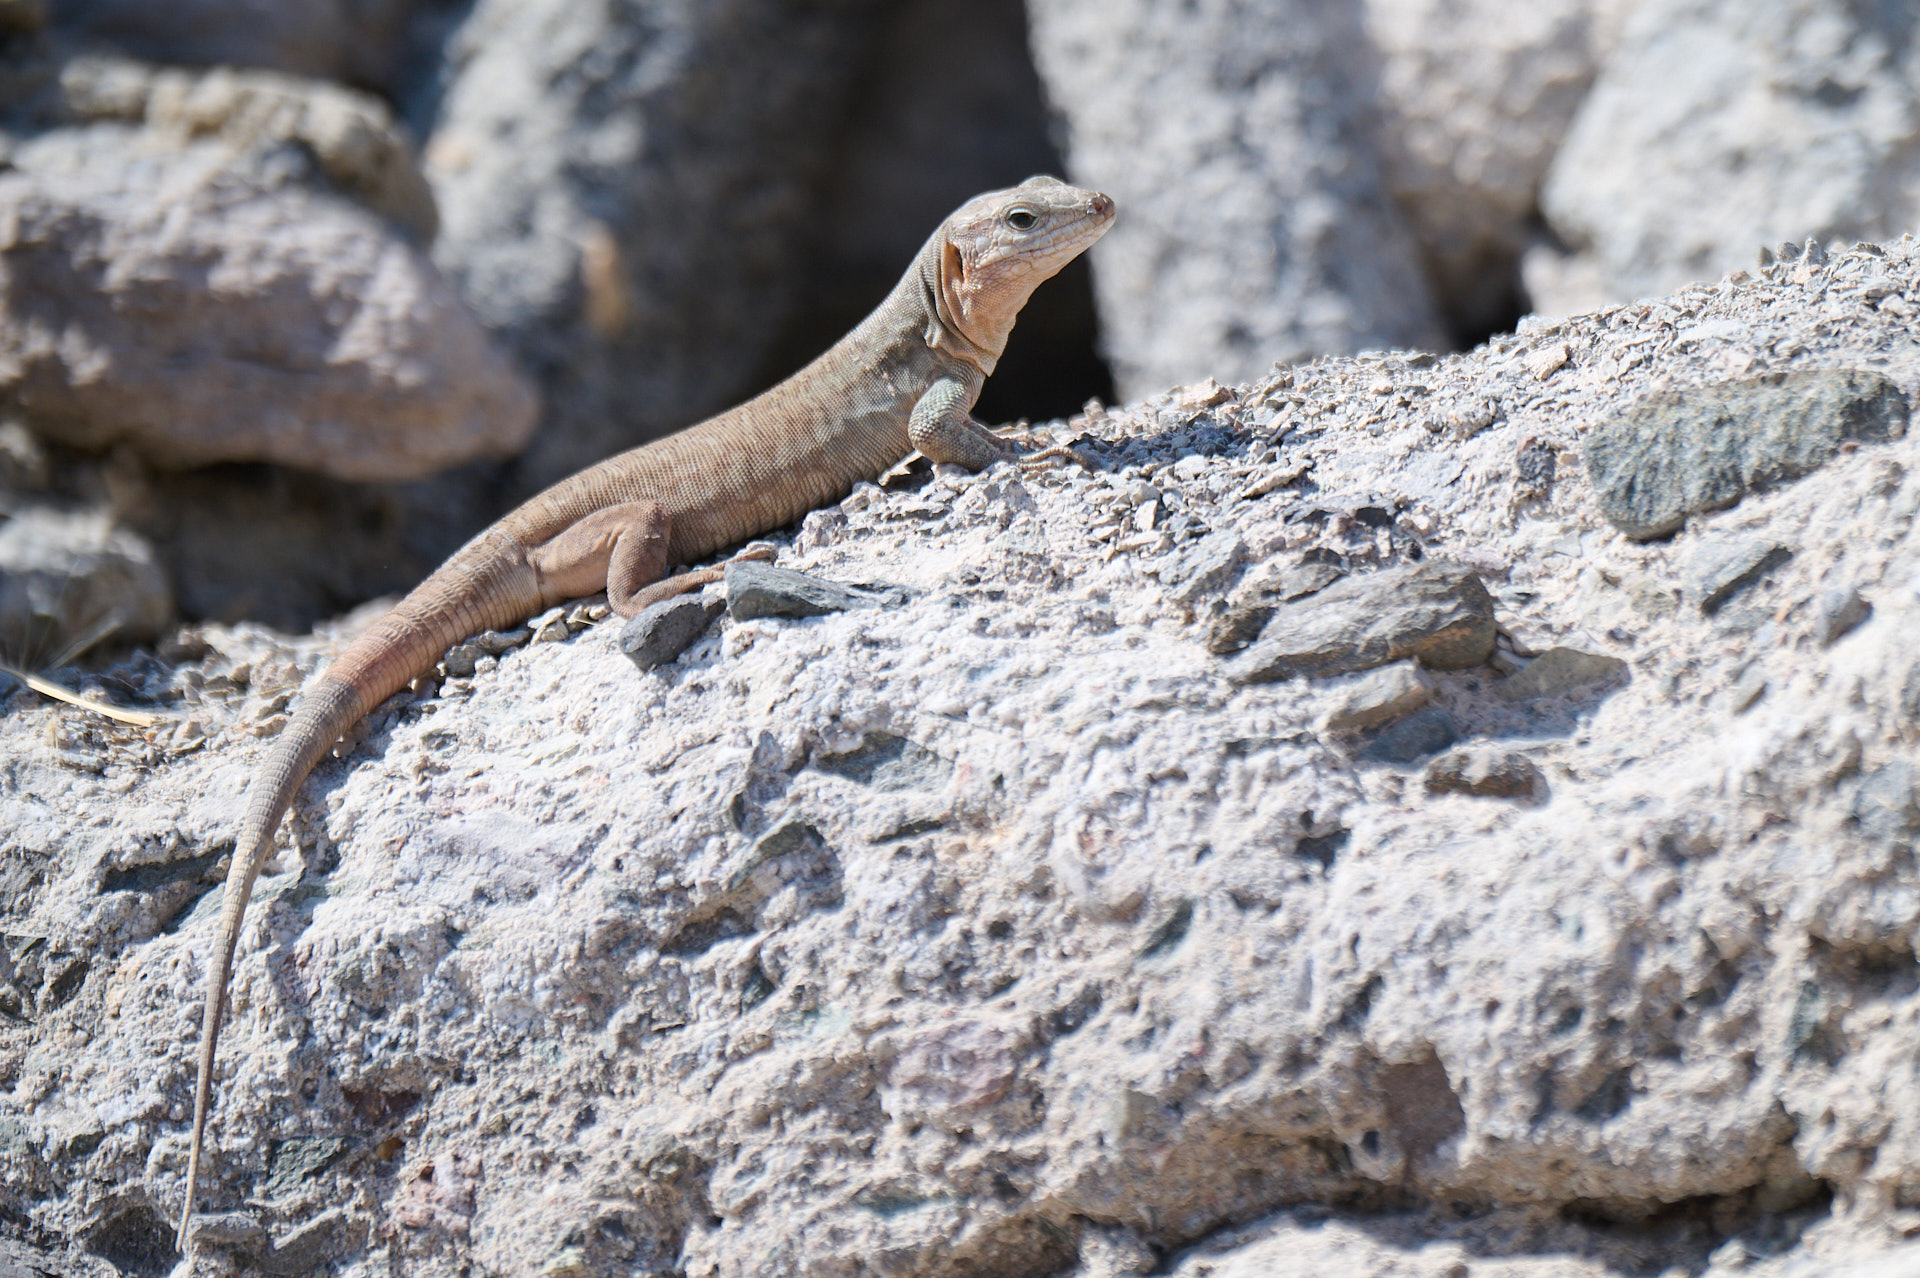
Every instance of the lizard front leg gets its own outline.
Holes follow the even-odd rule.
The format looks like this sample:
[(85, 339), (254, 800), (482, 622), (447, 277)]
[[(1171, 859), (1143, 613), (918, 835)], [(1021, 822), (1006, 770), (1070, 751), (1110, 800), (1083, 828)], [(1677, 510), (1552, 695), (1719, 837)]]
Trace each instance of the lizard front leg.
[(943, 378), (935, 382), (917, 402), (908, 420), (908, 435), (915, 448), (935, 463), (954, 463), (976, 471), (1002, 460), (1016, 461), (1023, 465), (1065, 458), (1087, 466), (1089, 461), (1073, 449), (1062, 446), (1049, 448), (1028, 455), (1014, 443), (990, 431), (971, 417), (964, 385), (956, 378)]

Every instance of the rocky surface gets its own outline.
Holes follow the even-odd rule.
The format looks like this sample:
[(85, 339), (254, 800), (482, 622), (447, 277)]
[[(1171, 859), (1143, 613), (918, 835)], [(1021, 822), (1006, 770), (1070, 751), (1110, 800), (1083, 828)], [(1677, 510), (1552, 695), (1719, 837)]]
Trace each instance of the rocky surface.
[(1381, 346), (1444, 347), (1443, 334), (1411, 233), (1385, 187), (1371, 114), (1370, 50), (1356, 7), (1293, 2), (1264, 6), (1181, 4), (1166, 0), (1032, 0), (1029, 6), (1036, 59), (1053, 105), (1064, 117), (1067, 160), (1075, 180), (1111, 193), (1124, 213), (1091, 256), (1105, 348), (1119, 392), (1130, 397), (1211, 375), (1235, 381), (1263, 375), (1272, 364)]
[[(903, 470), (779, 536), (783, 566), (834, 582), (901, 586), (900, 604), (799, 619), (723, 619), (676, 659), (638, 673), (592, 600), (460, 645), (439, 677), (387, 704), (306, 787), (244, 931), (221, 1067), (208, 1272), (329, 1264), (337, 1271), (810, 1274), (1385, 1272), (1520, 1275), (1907, 1273), (1920, 1223), (1920, 878), (1916, 878), (1920, 461), (1910, 436), (1848, 440), (1815, 469), (1641, 542), (1607, 521), (1580, 444), (1636, 401), (1784, 371), (1863, 369), (1920, 392), (1920, 348), (1891, 298), (1920, 302), (1920, 249), (1903, 240), (1522, 331), (1469, 354), (1329, 360), (1230, 389), (1207, 384), (1056, 426), (1101, 462), (1095, 469)], [(75, 1272), (164, 1273), (184, 1158), (199, 980), (245, 778), (346, 626), (298, 640), (247, 627), (206, 629), (96, 678), (108, 694), (175, 714), (143, 732), (13, 693), (0, 716), (0, 1195), (9, 1245)], [(1469, 570), (1490, 597), (1498, 644), (1483, 666), (1236, 682), (1233, 664), (1320, 595), (1438, 562)], [(1790, 548), (1704, 610), (1699, 563), (1729, 544)], [(1257, 596), (1268, 610), (1239, 652), (1209, 650), (1219, 611)], [(1826, 599), (1839, 590), (1869, 606), (1842, 632)]]
[(1829, 0), (1638, 0), (1612, 54), (1558, 147), (1539, 204), (1561, 247), (1542, 245), (1526, 262), (1526, 284), (1537, 309), (1556, 313), (1658, 293), (1752, 263), (1755, 250), (1784, 240), (1878, 238), (1913, 229), (1920, 205), (1910, 159), (1920, 138), (1920, 55), (1908, 6)]

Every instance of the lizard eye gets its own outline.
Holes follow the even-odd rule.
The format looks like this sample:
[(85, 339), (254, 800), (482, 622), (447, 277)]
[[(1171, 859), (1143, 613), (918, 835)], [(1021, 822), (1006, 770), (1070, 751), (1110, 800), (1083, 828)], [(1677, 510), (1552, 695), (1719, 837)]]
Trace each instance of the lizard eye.
[(1038, 221), (1037, 214), (1032, 210), (1024, 206), (1016, 206), (1006, 211), (1005, 220), (1010, 226), (1017, 230), (1023, 231), (1031, 229)]

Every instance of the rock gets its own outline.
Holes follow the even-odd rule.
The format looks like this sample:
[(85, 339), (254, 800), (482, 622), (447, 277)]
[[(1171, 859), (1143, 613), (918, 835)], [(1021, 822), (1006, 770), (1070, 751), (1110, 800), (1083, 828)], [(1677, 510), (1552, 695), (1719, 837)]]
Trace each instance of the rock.
[(1217, 594), (1234, 576), (1245, 561), (1247, 549), (1243, 539), (1231, 532), (1210, 534), (1179, 555), (1173, 565), (1160, 572), (1161, 583), (1171, 586), (1168, 597), (1179, 606), (1191, 608), (1206, 596)]
[(1379, 51), (1378, 92), (1385, 120), (1381, 132), (1385, 180), (1413, 229), (1436, 296), (1455, 334), (1474, 335), (1499, 330), (1522, 310), (1519, 262), (1533, 235), (1539, 187), (1585, 94), (1618, 38), (1619, 21), (1631, 7), (1597, 0), (1557, 0), (1519, 5), (1499, 0), (1368, 0), (1362, 7), (1368, 37)]
[(418, 0), (303, 0), (298, 5), (261, 4), (254, 0), (174, 0), (161, 7), (138, 0), (60, 0), (53, 15), (56, 30), (107, 44), (140, 58), (160, 62), (262, 68), (313, 77), (388, 86), (397, 70), (407, 23)]
[(366, 1222), (352, 1220), (343, 1208), (334, 1206), (301, 1225), (276, 1242), (268, 1253), (251, 1258), (263, 1272), (276, 1275), (307, 1275), (329, 1260), (354, 1251), (364, 1243), (368, 1232)]
[(1424, 774), (1424, 786), (1430, 793), (1457, 793), (1477, 796), (1531, 800), (1543, 797), (1545, 779), (1536, 765), (1525, 754), (1491, 747), (1469, 747), (1450, 751), (1429, 763)]
[(436, 101), (424, 155), (443, 221), (434, 256), (484, 323), (539, 376), (548, 415), (520, 470), (521, 487), (542, 486), (610, 454), (729, 407), (766, 382), (763, 366), (800, 298), (802, 233), (837, 130), (819, 124), (840, 114), (877, 6), (874, 0), (795, 6), (764, 0), (688, 5), (657, 0), (612, 7), (597, 0), (479, 0), (448, 37), (443, 89)]
[(1760, 581), (1769, 572), (1792, 558), (1792, 550), (1763, 538), (1739, 537), (1703, 543), (1694, 549), (1686, 562), (1687, 594), (1705, 615), (1713, 615), (1740, 592)]
[(905, 593), (894, 587), (851, 586), (756, 561), (728, 563), (725, 570), (726, 610), (735, 621), (764, 617), (804, 618), (853, 609), (896, 607), (905, 601)]
[(1415, 663), (1409, 662), (1387, 667), (1357, 679), (1341, 690), (1338, 700), (1321, 722), (1326, 731), (1362, 731), (1400, 719), (1425, 705), (1433, 695), (1432, 685)]
[(1451, 746), (1460, 739), (1460, 729), (1454, 718), (1443, 706), (1428, 706), (1369, 735), (1356, 757), (1362, 761), (1398, 765), (1410, 764)]
[(46, 507), (31, 507), (0, 524), (0, 658), (23, 668), (66, 664), (72, 650), (86, 651), (103, 639), (135, 644), (157, 637), (173, 620), (173, 597), (151, 546), (101, 511), (60, 511)]
[(1582, 451), (1604, 515), (1627, 536), (1645, 541), (1675, 532), (1689, 515), (1730, 507), (1747, 493), (1799, 478), (1822, 466), (1848, 440), (1881, 442), (1905, 436), (1909, 404), (1900, 389), (1880, 373), (1856, 370), (1772, 373), (1762, 377), (1652, 395), (1587, 433)]
[(1872, 615), (1872, 606), (1855, 587), (1836, 587), (1822, 592), (1817, 601), (1813, 632), (1816, 640), (1822, 647), (1828, 647), (1854, 630)]
[(390, 480), (418, 477), (468, 459), (509, 455), (527, 440), (535, 422), (536, 400), (429, 264), (378, 219), (345, 200), (292, 186), (260, 190), (221, 178), (226, 157), (217, 143), (196, 143), (179, 152), (149, 153), (139, 134), (111, 124), (44, 135), (16, 151), (0, 191), (0, 400), (46, 437), (89, 450), (125, 444), (164, 467), (258, 459), (349, 479)]
[[(1715, 1254), (1792, 1274), (1833, 1274), (1906, 1228), (1920, 1171), (1920, 1077), (1909, 1066), (1920, 1007), (1911, 632), (1920, 619), (1916, 441), (1853, 449), (1710, 525), (1713, 538), (1805, 547), (1716, 615), (1636, 612), (1634, 582), (1680, 585), (1700, 533), (1645, 546), (1617, 535), (1573, 472), (1524, 515), (1502, 502), (1522, 438), (1573, 439), (1653, 386), (1724, 378), (1747, 357), (1880, 369), (1899, 386), (1920, 385), (1909, 316), (1767, 276), (1558, 322), (1448, 358), (1331, 359), (1274, 372), (1206, 408), (1213, 390), (1088, 415), (1109, 472), (1046, 468), (1019, 477), (1032, 510), (870, 485), (840, 507), (836, 534), (786, 548), (786, 566), (834, 580), (899, 582), (907, 601), (836, 622), (735, 624), (706, 660), (639, 698), (612, 625), (495, 658), (433, 695), (393, 699), (297, 795), (281, 867), (261, 879), (239, 946), (204, 1203), (221, 1213), (267, 1195), (291, 1134), (356, 1142), (276, 1195), (278, 1235), (333, 1207), (367, 1231), (315, 1267), (433, 1273), (1030, 1274), (1152, 1264), (1170, 1274), (1549, 1272), (1580, 1278), (1712, 1269)], [(28, 1204), (45, 1271), (164, 1269), (194, 1062), (181, 1043), (219, 927), (217, 869), (271, 740), (251, 728), (349, 642), (350, 624), (296, 637), (207, 623), (169, 647), (166, 671), (136, 654), (97, 673), (102, 686), (175, 689), (192, 714), (152, 739), (14, 693), (0, 719), (0, 1193)], [(1323, 551), (1359, 574), (1277, 608), (1276, 619), (1404, 569), (1412, 555), (1470, 566), (1532, 645), (1631, 654), (1633, 677), (1570, 706), (1501, 701), (1491, 668), (1434, 677), (1436, 700), (1368, 738), (1321, 729), (1349, 682), (1235, 684), (1152, 572), (1176, 554), (1145, 559), (1080, 533), (1137, 481), (1160, 490), (1169, 518), (1242, 538), (1256, 561), (1235, 593)], [(1523, 753), (1552, 780), (1551, 806), (1426, 792), (1425, 765), (1448, 750)], [(1811, 642), (1812, 599), (1844, 582), (1872, 595), (1876, 616), (1828, 651)], [(1920, 285), (1920, 243), (1834, 252), (1822, 272)], [(1278, 500), (1240, 500), (1274, 435), (1311, 481)], [(1428, 429), (1438, 406), (1483, 401), (1502, 412), (1462, 447)], [(1562, 342), (1577, 356), (1543, 383), (1525, 374), (1525, 353)], [(1681, 326), (1728, 325), (1714, 342), (1677, 339)], [(51, 448), (52, 492), (77, 480)]]
[(1868, 838), (1889, 843), (1909, 842), (1920, 829), (1920, 785), (1914, 765), (1906, 759), (1896, 759), (1878, 767), (1863, 776), (1854, 792), (1850, 814), (1859, 831)]
[(378, 98), (340, 86), (271, 73), (223, 68), (199, 72), (99, 57), (77, 57), (59, 67), (58, 111), (65, 122), (79, 124), (113, 121), (146, 126), (154, 144), (182, 146), (195, 139), (213, 139), (234, 156), (262, 155), (293, 148), (313, 158), (326, 181), (409, 232), (419, 245), (431, 242), (438, 224), (433, 198), (403, 130)]
[(673, 660), (696, 642), (727, 607), (726, 600), (696, 592), (659, 602), (644, 608), (622, 626), (619, 649), (643, 672)]
[(1345, 578), (1306, 600), (1276, 611), (1258, 638), (1246, 651), (1227, 662), (1227, 675), (1238, 682), (1264, 682), (1301, 675), (1320, 677), (1363, 670), (1412, 657), (1434, 669), (1460, 669), (1483, 663), (1492, 653), (1495, 635), (1492, 601), (1474, 571), (1455, 565), (1431, 560)]
[(1611, 656), (1565, 647), (1554, 647), (1534, 658), (1520, 671), (1494, 686), (1495, 696), (1508, 701), (1525, 701), (1583, 691), (1610, 683), (1626, 675), (1627, 663)]
[(1641, 0), (1560, 145), (1540, 195), (1541, 208), (1558, 241), (1575, 249), (1570, 259), (1544, 246), (1527, 259), (1527, 287), (1537, 309), (1556, 315), (1664, 293), (1690, 281), (1716, 279), (1734, 268), (1750, 266), (1758, 246), (1808, 238), (1880, 238), (1909, 228), (1920, 211), (1914, 190), (1885, 178), (1915, 141), (1913, 120), (1920, 109), (1920, 53), (1908, 37), (1904, 12), (1829, 0)]
[(1207, 650), (1217, 656), (1241, 650), (1254, 640), (1279, 606), (1316, 593), (1347, 574), (1346, 562), (1335, 552), (1314, 548), (1304, 552), (1269, 575), (1260, 577), (1239, 588), (1225, 601), (1224, 610), (1210, 621)]
[(1103, 342), (1121, 395), (1132, 398), (1211, 375), (1225, 381), (1259, 376), (1273, 364), (1372, 347), (1437, 349), (1445, 342), (1407, 224), (1385, 190), (1369, 119), (1374, 108), (1364, 68), (1373, 55), (1354, 8), (1289, 1), (1257, 10), (1220, 6), (1197, 9), (1174, 0), (1036, 0), (1028, 6), (1036, 61), (1051, 104), (1065, 125), (1067, 163), (1076, 180), (1110, 193), (1125, 214), (1090, 255)]

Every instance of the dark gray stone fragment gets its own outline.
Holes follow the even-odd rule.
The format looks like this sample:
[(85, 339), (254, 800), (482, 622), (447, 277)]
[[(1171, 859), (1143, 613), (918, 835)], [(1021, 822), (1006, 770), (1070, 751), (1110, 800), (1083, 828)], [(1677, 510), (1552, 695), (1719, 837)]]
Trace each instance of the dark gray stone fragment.
[(801, 618), (855, 609), (899, 606), (907, 599), (907, 592), (897, 587), (851, 586), (754, 561), (727, 564), (725, 575), (728, 614), (737, 621), (766, 616)]
[(1450, 751), (1429, 763), (1424, 780), (1426, 790), (1436, 793), (1458, 793), (1477, 796), (1534, 800), (1544, 792), (1545, 781), (1537, 766), (1523, 754), (1504, 750), (1470, 747)]
[(1854, 587), (1839, 587), (1822, 592), (1818, 600), (1813, 634), (1822, 647), (1830, 646), (1863, 623), (1872, 614), (1872, 605)]
[(703, 635), (726, 606), (721, 600), (701, 594), (688, 594), (655, 603), (643, 609), (623, 625), (619, 642), (621, 650), (640, 670), (649, 670), (673, 660), (687, 650)]
[(1336, 553), (1323, 548), (1314, 548), (1303, 552), (1292, 565), (1282, 570), (1275, 579), (1247, 586), (1235, 592), (1226, 602), (1224, 610), (1211, 620), (1207, 644), (1209, 652), (1220, 656), (1243, 649), (1256, 639), (1279, 605), (1314, 594), (1347, 574), (1346, 562)]
[(1245, 542), (1235, 533), (1225, 531), (1211, 534), (1180, 555), (1171, 570), (1162, 570), (1161, 581), (1172, 586), (1171, 598), (1177, 604), (1188, 608), (1205, 596), (1219, 592), (1232, 578), (1246, 560)]
[(266, 1189), (266, 1198), (273, 1199), (284, 1197), (300, 1189), (305, 1181), (317, 1176), (340, 1159), (350, 1148), (350, 1141), (342, 1137), (297, 1137), (281, 1142), (273, 1152), (270, 1165), (270, 1176)]
[(952, 763), (909, 740), (892, 734), (876, 733), (866, 737), (858, 749), (846, 753), (819, 757), (813, 762), (816, 768), (882, 791), (894, 791), (914, 789), (933, 790), (943, 786), (952, 773)]
[(1564, 647), (1556, 647), (1541, 654), (1520, 671), (1495, 686), (1495, 694), (1505, 700), (1523, 701), (1596, 687), (1622, 677), (1627, 669), (1626, 663), (1610, 656)]
[(1241, 683), (1265, 682), (1301, 675), (1320, 677), (1359, 671), (1414, 657), (1432, 669), (1462, 669), (1484, 663), (1493, 651), (1495, 632), (1492, 600), (1473, 570), (1443, 561), (1426, 561), (1343, 579), (1304, 601), (1277, 610), (1253, 645), (1226, 665), (1229, 677)]
[(1687, 591), (1705, 615), (1712, 615), (1738, 594), (1757, 582), (1767, 573), (1792, 557), (1792, 552), (1786, 547), (1762, 538), (1740, 538), (1735, 540), (1708, 543), (1697, 548), (1686, 565)]
[(1784, 373), (1652, 395), (1588, 433), (1582, 448), (1602, 513), (1626, 535), (1643, 541), (1675, 532), (1689, 515), (1732, 506), (1746, 493), (1807, 475), (1831, 457), (1845, 440), (1884, 441), (1904, 436), (1909, 410), (1905, 395), (1888, 378), (1862, 369)]
[(1392, 764), (1410, 764), (1453, 745), (1459, 738), (1458, 726), (1451, 715), (1442, 707), (1430, 706), (1409, 717), (1375, 733), (1357, 756), (1361, 761)]
[(256, 1266), (266, 1273), (278, 1275), (304, 1275), (331, 1259), (361, 1246), (366, 1241), (367, 1223), (350, 1220), (344, 1208), (334, 1207), (294, 1230), (276, 1244), (268, 1255), (252, 1257)]

